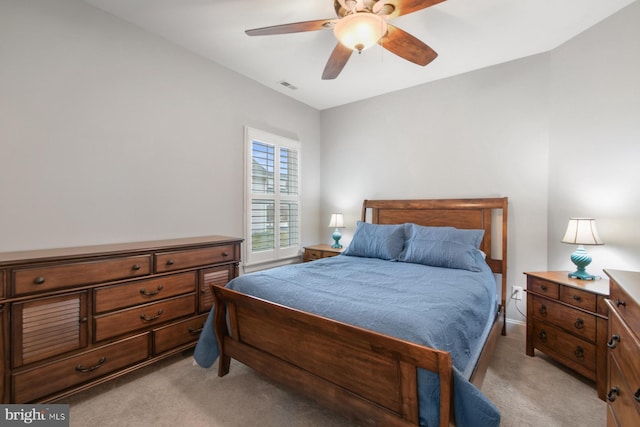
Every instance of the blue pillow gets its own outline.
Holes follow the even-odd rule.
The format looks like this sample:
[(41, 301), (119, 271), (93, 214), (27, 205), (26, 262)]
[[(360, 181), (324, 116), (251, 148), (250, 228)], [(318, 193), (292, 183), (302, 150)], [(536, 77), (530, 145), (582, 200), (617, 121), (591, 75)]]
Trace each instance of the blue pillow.
[(444, 227), (422, 226), (416, 224), (410, 223), (407, 230), (407, 240), (411, 240), (417, 238), (426, 240), (449, 241), (457, 243), (470, 245), (476, 248), (480, 248), (485, 231), (482, 229), (460, 229), (452, 227)]
[(404, 249), (397, 260), (401, 261), (432, 266), (477, 271), (481, 269), (478, 263), (479, 248), (485, 231), (481, 229), (459, 229), (452, 227), (438, 227), (422, 226), (415, 224), (407, 224), (407, 239)]
[(358, 222), (352, 241), (342, 255), (375, 258), (379, 258), (385, 260), (397, 260), (404, 247), (405, 239), (405, 224), (393, 225), (372, 224), (364, 222)]
[(399, 259), (399, 261), (410, 263), (422, 264), (430, 266), (467, 270), (476, 272), (481, 271), (481, 267), (477, 262), (482, 259), (477, 257), (482, 255), (479, 250), (470, 245), (447, 241), (429, 240), (416, 238), (409, 241), (402, 254)]

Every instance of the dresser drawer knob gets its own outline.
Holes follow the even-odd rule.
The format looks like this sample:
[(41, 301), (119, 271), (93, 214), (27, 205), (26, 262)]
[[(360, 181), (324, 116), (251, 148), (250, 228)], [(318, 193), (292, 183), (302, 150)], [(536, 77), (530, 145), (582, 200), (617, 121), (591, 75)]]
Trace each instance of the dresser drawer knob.
[(547, 336), (546, 331), (542, 330), (541, 330), (538, 335), (539, 337), (542, 342), (546, 342), (547, 340)]
[(163, 311), (161, 308), (159, 311), (158, 309), (157, 315), (149, 317), (146, 317), (146, 314), (143, 314), (139, 317), (144, 321), (148, 321), (146, 322), (157, 320), (162, 315)]
[(584, 325), (584, 322), (582, 318), (578, 318), (575, 323), (574, 325), (576, 329), (583, 329)]
[(539, 311), (540, 315), (545, 316), (546, 316), (547, 312), (547, 308), (544, 304), (540, 306)]
[(156, 295), (163, 289), (163, 285), (159, 285), (157, 288), (157, 290), (151, 291), (146, 291), (146, 289), (144, 288), (140, 289), (140, 291), (139, 291), (141, 295), (148, 297)]
[(584, 351), (582, 347), (578, 346), (574, 352), (574, 355), (579, 359), (580, 359), (584, 358)]
[(634, 394), (634, 399), (638, 402), (640, 402), (640, 388), (638, 388)]
[(548, 289), (549, 288), (545, 285), (541, 285), (540, 287), (542, 291), (546, 292)]
[(610, 389), (610, 390), (607, 394), (607, 400), (611, 402), (613, 402), (615, 401), (617, 396), (620, 394), (618, 385)]
[(578, 295), (573, 295), (573, 300), (576, 301), (581, 301), (581, 297)]
[(620, 336), (616, 334), (611, 337), (611, 338), (607, 343), (607, 347), (611, 349), (615, 349), (620, 341)]
[(34, 281), (35, 284), (39, 285), (45, 283), (45, 278), (43, 277), (37, 277)]
[(198, 328), (196, 329), (192, 328), (188, 328), (188, 330), (189, 334), (193, 336), (198, 335), (200, 334), (203, 329), (204, 328)]
[(229, 255), (229, 253), (225, 251), (225, 252), (222, 253), (223, 258), (224, 257), (228, 257)]
[(137, 271), (141, 269), (141, 268), (140, 264), (137, 264), (133, 265), (132, 269), (135, 271)]
[(87, 373), (95, 370), (101, 367), (106, 361), (106, 357), (101, 357), (99, 360), (98, 364), (90, 367), (85, 367), (81, 364), (76, 366), (76, 371), (83, 373)]
[(170, 260), (167, 260), (166, 265), (170, 266), (174, 264), (174, 261), (172, 259), (168, 259)]
[(626, 306), (626, 303), (623, 301), (622, 301), (618, 298), (617, 297), (615, 303), (617, 307), (624, 306)]

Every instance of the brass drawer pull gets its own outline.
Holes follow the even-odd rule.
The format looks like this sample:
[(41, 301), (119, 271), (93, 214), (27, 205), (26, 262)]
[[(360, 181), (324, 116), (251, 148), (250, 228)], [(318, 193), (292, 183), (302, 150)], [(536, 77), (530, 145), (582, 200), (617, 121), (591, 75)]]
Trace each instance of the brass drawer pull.
[(141, 268), (140, 264), (137, 264), (133, 265), (132, 269), (135, 271), (137, 271), (141, 269)]
[(157, 315), (153, 316), (147, 318), (145, 314), (143, 314), (139, 317), (144, 321), (152, 321), (156, 320), (162, 315), (163, 311), (161, 308), (159, 311), (158, 309)]
[(145, 288), (140, 289), (140, 291), (139, 291), (141, 295), (148, 297), (156, 295), (163, 289), (163, 285), (159, 285), (157, 288), (157, 290), (147, 292)]
[(584, 322), (582, 318), (578, 318), (574, 324), (575, 328), (578, 329), (583, 329), (584, 327)]
[(76, 371), (78, 371), (82, 373), (87, 373), (95, 370), (101, 367), (106, 361), (106, 357), (101, 357), (99, 360), (98, 364), (90, 367), (85, 367), (81, 364), (76, 366)]
[(43, 277), (37, 277), (34, 281), (35, 284), (39, 285), (45, 283), (45, 278)]
[(624, 306), (626, 306), (626, 302), (622, 301), (618, 298), (617, 297), (615, 303), (617, 307)]
[(584, 358), (584, 351), (582, 347), (578, 346), (574, 352), (574, 354), (577, 358), (581, 359)]
[(620, 393), (619, 387), (617, 386), (612, 387), (610, 390), (607, 394), (607, 400), (611, 402), (613, 402), (617, 399), (616, 398)]
[(190, 335), (199, 335), (203, 329), (202, 327), (200, 328), (195, 329), (193, 328), (188, 328), (188, 331)]
[(546, 342), (547, 340), (547, 336), (546, 331), (542, 330), (541, 330), (538, 335), (539, 337), (542, 342)]
[(545, 316), (547, 315), (547, 308), (544, 304), (540, 306), (539, 311), (540, 315)]
[(620, 341), (620, 336), (616, 334), (611, 337), (611, 338), (607, 343), (607, 347), (611, 349), (615, 349)]

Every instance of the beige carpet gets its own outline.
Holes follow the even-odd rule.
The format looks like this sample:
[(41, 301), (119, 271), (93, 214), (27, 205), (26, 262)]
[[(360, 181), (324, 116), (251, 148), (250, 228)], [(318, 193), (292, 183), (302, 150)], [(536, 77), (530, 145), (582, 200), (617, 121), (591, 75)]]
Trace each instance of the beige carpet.
[[(176, 356), (153, 367), (149, 367), (107, 384), (102, 385), (69, 399), (71, 427), (134, 427), (213, 426), (217, 427), (276, 426), (322, 427), (327, 426), (351, 426), (349, 422), (306, 399), (260, 377), (243, 365), (233, 362), (230, 374), (222, 378), (217, 377), (215, 368), (206, 370), (193, 365), (191, 356)], [(482, 391), (501, 411), (503, 427), (539, 426), (552, 427), (601, 427), (605, 425), (606, 404), (597, 398), (594, 384), (578, 377), (538, 353), (533, 359), (525, 355), (524, 326), (508, 324), (508, 336), (499, 338), (496, 354), (486, 377)]]

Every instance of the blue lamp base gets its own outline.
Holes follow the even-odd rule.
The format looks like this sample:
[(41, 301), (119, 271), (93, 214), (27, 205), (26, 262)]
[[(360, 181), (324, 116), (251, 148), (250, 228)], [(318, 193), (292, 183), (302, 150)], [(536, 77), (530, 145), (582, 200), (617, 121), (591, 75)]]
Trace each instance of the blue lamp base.
[(597, 276), (592, 275), (586, 272), (585, 267), (591, 263), (592, 259), (581, 244), (571, 255), (571, 260), (575, 265), (577, 269), (575, 272), (567, 274), (569, 278), (573, 278), (581, 280), (596, 280)]
[(340, 233), (338, 228), (336, 228), (332, 235), (333, 240), (334, 238), (334, 244), (330, 247), (332, 248), (339, 249), (343, 247), (339, 242), (339, 241), (341, 238), (341, 233)]

